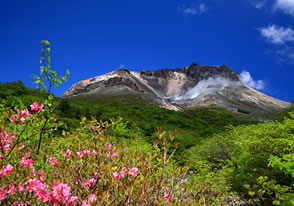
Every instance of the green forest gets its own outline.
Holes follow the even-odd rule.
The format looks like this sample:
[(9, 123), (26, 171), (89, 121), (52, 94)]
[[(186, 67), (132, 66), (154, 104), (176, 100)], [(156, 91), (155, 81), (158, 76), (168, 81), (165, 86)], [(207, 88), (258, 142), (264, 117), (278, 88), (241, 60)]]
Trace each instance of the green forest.
[[(73, 147), (73, 136), (77, 137), (76, 132), (82, 132), (82, 123), (94, 121), (98, 125), (104, 126), (103, 135), (113, 144), (129, 145), (129, 150), (139, 150), (145, 155), (154, 153), (154, 140), (161, 131), (173, 140), (166, 154), (171, 156), (169, 167), (187, 168), (188, 175), (186, 184), (190, 186), (182, 186), (190, 189), (190, 193), (193, 197), (185, 198), (195, 200), (184, 204), (202, 205), (228, 204), (232, 202), (239, 204), (245, 203), (252, 205), (294, 205), (294, 190), (294, 115), (292, 107), (281, 113), (273, 113), (269, 115), (272, 119), (271, 121), (257, 121), (255, 117), (251, 116), (233, 113), (215, 106), (191, 108), (180, 111), (173, 111), (157, 107), (135, 96), (124, 96), (112, 98), (104, 98), (92, 100), (74, 100), (56, 97), (50, 93), (56, 126), (46, 140), (61, 150), (54, 152), (59, 154), (65, 146)], [(6, 125), (7, 111), (11, 113), (20, 108), (26, 108), (33, 102), (47, 103), (48, 93), (43, 90), (28, 88), (20, 81), (13, 82), (0, 83), (0, 92), (2, 116), (2, 125)], [(82, 144), (88, 144), (90, 140), (84, 137), (78, 137)], [(165, 147), (159, 140), (157, 148)], [(173, 201), (169, 203), (179, 204), (185, 203)], [(29, 140), (29, 145), (37, 143)], [(161, 161), (154, 158), (153, 162)], [(47, 150), (52, 152), (49, 146)], [(67, 140), (66, 136), (72, 137)]]

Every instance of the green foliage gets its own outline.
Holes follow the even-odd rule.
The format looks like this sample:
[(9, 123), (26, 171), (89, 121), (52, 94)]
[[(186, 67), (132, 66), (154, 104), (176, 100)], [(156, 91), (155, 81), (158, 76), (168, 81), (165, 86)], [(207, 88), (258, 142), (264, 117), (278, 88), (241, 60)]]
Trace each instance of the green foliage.
[[(69, 75), (69, 71), (68, 69), (65, 76), (64, 76), (57, 77), (57, 75), (56, 71), (50, 69), (51, 67), (50, 49), (50, 45), (49, 41), (45, 40), (42, 40), (40, 44), (41, 44), (42, 49), (40, 53), (40, 65), (41, 63), (40, 69), (41, 77), (35, 75), (33, 79), (34, 83), (36, 83), (36, 87), (39, 88), (39, 85), (41, 85), (43, 90), (50, 94), (51, 91), (51, 87), (53, 86), (56, 88), (61, 84), (68, 80)], [(43, 81), (47, 79), (48, 84), (46, 85), (45, 81)]]
[[(294, 164), (293, 160), (294, 148), (294, 114), (290, 113), (290, 118), (286, 118), (281, 122), (267, 122), (256, 125), (231, 127), (230, 131), (218, 134), (202, 142), (199, 146), (191, 148), (189, 152), (190, 159), (195, 161), (193, 167), (197, 178), (202, 178), (206, 177), (207, 181), (211, 181), (217, 176), (225, 181), (217, 187), (221, 188), (226, 185), (230, 185), (232, 190), (248, 194), (248, 197), (254, 202), (262, 202), (262, 204), (268, 204), (273, 202), (276, 204), (280, 203), (287, 204), (294, 194), (292, 189), (294, 181), (293, 174)], [(203, 175), (203, 170), (206, 171), (206, 174), (213, 173), (212, 177)], [(267, 177), (265, 181), (261, 182), (262, 178)]]

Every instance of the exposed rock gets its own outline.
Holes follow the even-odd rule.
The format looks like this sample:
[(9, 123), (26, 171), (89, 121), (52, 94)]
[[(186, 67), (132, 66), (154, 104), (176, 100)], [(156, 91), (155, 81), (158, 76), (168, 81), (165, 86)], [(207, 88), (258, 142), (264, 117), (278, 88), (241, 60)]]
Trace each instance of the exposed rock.
[(242, 82), (238, 73), (232, 71), (232, 69), (224, 65), (220, 66), (202, 66), (194, 62), (192, 65), (183, 68), (173, 69), (165, 69), (154, 71), (150, 71), (144, 70), (140, 72), (132, 72), (125, 68), (119, 69), (109, 73), (89, 79), (81, 81), (73, 85), (66, 93), (68, 98), (94, 96), (111, 96), (129, 94), (133, 94), (151, 98), (160, 106), (166, 108), (174, 110), (179, 110), (188, 107), (199, 106), (205, 106), (213, 104), (226, 108), (233, 111), (246, 114), (267, 112), (274, 111), (280, 111), (289, 106), (291, 104), (268, 96), (246, 85)]

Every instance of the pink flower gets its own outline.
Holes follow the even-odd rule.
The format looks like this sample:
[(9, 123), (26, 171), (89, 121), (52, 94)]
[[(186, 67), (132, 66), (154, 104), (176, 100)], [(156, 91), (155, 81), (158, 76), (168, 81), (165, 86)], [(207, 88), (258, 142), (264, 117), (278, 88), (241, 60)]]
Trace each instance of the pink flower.
[(133, 168), (129, 168), (129, 175), (130, 175), (134, 177), (136, 177), (138, 173), (138, 168), (134, 167)]
[(123, 167), (120, 173), (119, 178), (124, 178), (125, 174), (127, 174), (127, 168), (125, 167)]
[(107, 157), (110, 157), (111, 155), (110, 151), (109, 153), (108, 151), (106, 154)]
[(68, 149), (64, 154), (65, 159), (66, 157), (70, 157), (72, 155), (72, 151)]
[(69, 198), (71, 194), (70, 193), (70, 187), (65, 183), (58, 182), (54, 182), (53, 185), (53, 190), (52, 194), (53, 198), (54, 198), (60, 202), (61, 202), (65, 203)]
[(7, 166), (3, 166), (3, 175), (12, 174), (13, 166), (12, 167), (9, 163)]
[(58, 160), (54, 157), (49, 157), (49, 161), (50, 165), (55, 166), (58, 164)]
[(86, 200), (84, 201), (83, 201), (81, 206), (91, 206), (91, 204), (89, 204)]
[(98, 154), (95, 152), (97, 151), (93, 149), (92, 154), (94, 155)]
[(76, 178), (74, 184), (77, 184), (75, 185), (79, 184), (79, 180), (77, 179)]
[(26, 145), (22, 145), (22, 146), (18, 148), (18, 151), (22, 150), (25, 146)]
[(19, 125), (21, 125), (25, 120), (24, 116), (23, 118), (22, 116), (19, 121)]
[(27, 184), (27, 188), (28, 192), (39, 192), (37, 191), (42, 190), (46, 189), (46, 185), (45, 183), (41, 183), (40, 180), (39, 180), (35, 178), (33, 179), (29, 179), (27, 182), (28, 186)]
[(112, 144), (108, 142), (106, 143), (106, 147), (110, 149), (112, 146)]
[(116, 151), (114, 154), (113, 152), (111, 156), (114, 157), (118, 157), (118, 153)]
[(33, 166), (33, 160), (31, 159), (26, 159), (26, 156), (24, 156), (21, 161), (20, 163), (25, 167), (23, 168), (32, 168)]
[(81, 160), (82, 159), (84, 158), (84, 153), (82, 152), (77, 152), (77, 154)]
[(12, 120), (11, 121), (12, 123), (16, 123), (16, 115), (12, 115)]
[(42, 171), (40, 173), (40, 180), (43, 181), (45, 180), (45, 173), (46, 172)]
[(97, 172), (93, 172), (92, 175), (93, 178), (97, 178), (98, 177), (98, 173)]
[(79, 197), (75, 196), (70, 197), (67, 201), (67, 204), (70, 205), (75, 205), (79, 199)]
[(83, 153), (86, 155), (91, 155), (91, 152), (89, 150), (85, 149), (84, 148)]
[(14, 185), (9, 185), (9, 194), (11, 197), (14, 193), (15, 187)]
[(38, 109), (40, 110), (38, 111), (44, 111), (43, 109), (44, 105), (42, 104), (41, 104)]
[(88, 197), (88, 202), (92, 203), (96, 201), (97, 200), (97, 196), (95, 194), (91, 194), (89, 198)]
[(114, 177), (113, 179), (116, 180), (120, 179), (119, 178), (119, 176), (117, 172), (115, 172), (111, 171), (111, 172)]
[(29, 109), (24, 109), (26, 110), (21, 111), (21, 113), (24, 117), (28, 117), (30, 114), (28, 110)]
[(112, 151), (114, 154), (117, 150), (117, 148), (115, 146)]
[(168, 199), (170, 201), (174, 200), (173, 199), (172, 195), (170, 194), (164, 193), (163, 197), (164, 199)]
[(124, 152), (128, 153), (128, 148), (126, 146), (124, 149)]
[(2, 200), (6, 199), (6, 191), (4, 190), (0, 187), (0, 200)]
[(96, 129), (94, 125), (92, 125), (91, 128), (91, 130), (95, 130)]
[(84, 186), (94, 186), (96, 182), (96, 180), (92, 178), (90, 179), (85, 179), (84, 184)]
[(5, 130), (0, 128), (0, 150), (9, 150), (10, 144), (12, 140), (13, 140), (15, 136), (14, 132), (11, 132), (10, 134), (5, 131)]
[(33, 169), (31, 173), (32, 177), (36, 177), (36, 171)]
[(21, 181), (17, 187), (18, 193), (22, 193), (20, 192), (24, 191), (23, 183)]
[(38, 109), (38, 104), (35, 102), (30, 105), (32, 111), (38, 111), (39, 107)]
[(4, 156), (2, 155), (0, 155), (0, 160), (4, 158)]

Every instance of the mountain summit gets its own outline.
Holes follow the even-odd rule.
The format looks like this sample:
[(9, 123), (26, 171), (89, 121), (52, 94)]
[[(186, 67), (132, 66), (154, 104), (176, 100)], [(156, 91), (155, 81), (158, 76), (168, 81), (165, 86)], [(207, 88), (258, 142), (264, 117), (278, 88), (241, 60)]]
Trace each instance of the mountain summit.
[(91, 98), (107, 96), (138, 95), (142, 97), (152, 99), (158, 105), (162, 107), (174, 110), (180, 110), (188, 107), (214, 105), (223, 107), (232, 111), (244, 113), (248, 114), (253, 113), (259, 113), (275, 111), (281, 111), (291, 104), (266, 95), (254, 89), (243, 83), (238, 73), (232, 71), (232, 69), (224, 65), (220, 66), (204, 66), (194, 63), (189, 66), (176, 69), (165, 69), (154, 71), (143, 70), (140, 72), (132, 72), (125, 68), (122, 68), (106, 74), (78, 82), (71, 87), (66, 93), (66, 98)]

